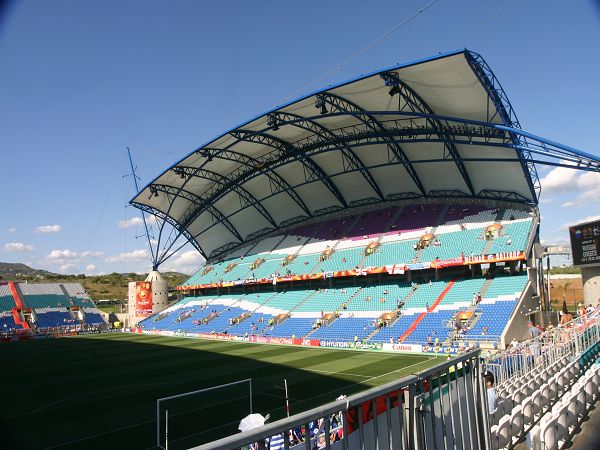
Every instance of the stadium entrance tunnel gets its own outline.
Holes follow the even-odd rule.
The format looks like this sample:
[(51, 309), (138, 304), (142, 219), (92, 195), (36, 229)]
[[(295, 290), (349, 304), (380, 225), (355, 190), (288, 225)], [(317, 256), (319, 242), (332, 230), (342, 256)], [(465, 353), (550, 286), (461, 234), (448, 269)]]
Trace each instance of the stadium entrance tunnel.
[[(20, 342), (0, 346), (4, 361), (10, 361), (2, 370), (3, 399), (0, 403), (0, 430), (5, 448), (17, 449), (103, 449), (110, 448), (147, 449), (156, 445), (156, 399), (245, 379), (252, 378), (254, 412), (271, 415), (271, 421), (285, 417), (285, 397), (282, 380), (287, 379), (292, 414), (332, 401), (341, 394), (349, 395), (431, 365), (431, 356), (381, 354), (229, 342), (196, 340), (157, 336), (122, 334), (101, 334), (90, 336)], [(236, 433), (239, 422), (250, 410), (247, 384), (227, 391), (220, 390), (169, 405), (169, 449), (187, 448)]]

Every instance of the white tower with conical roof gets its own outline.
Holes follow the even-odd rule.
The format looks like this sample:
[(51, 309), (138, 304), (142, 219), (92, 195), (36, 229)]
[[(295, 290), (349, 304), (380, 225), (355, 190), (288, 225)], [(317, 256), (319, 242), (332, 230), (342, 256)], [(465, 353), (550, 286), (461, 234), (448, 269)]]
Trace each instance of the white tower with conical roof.
[(129, 282), (128, 291), (128, 318), (129, 326), (134, 326), (141, 321), (150, 315), (161, 311), (168, 306), (168, 283), (158, 271), (155, 270), (150, 272), (143, 282)]

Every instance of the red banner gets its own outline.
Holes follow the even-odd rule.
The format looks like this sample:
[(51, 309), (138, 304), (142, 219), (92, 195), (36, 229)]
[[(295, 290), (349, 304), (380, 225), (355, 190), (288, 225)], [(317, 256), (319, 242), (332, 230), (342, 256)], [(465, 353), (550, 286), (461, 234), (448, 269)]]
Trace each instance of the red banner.
[(152, 282), (148, 281), (137, 281), (136, 284), (136, 316), (142, 316), (147, 317), (152, 315)]
[(502, 252), (493, 254), (483, 255), (466, 256), (445, 260), (436, 260), (431, 263), (431, 267), (438, 269), (448, 267), (465, 265), (476, 264), (481, 264), (499, 262), (521, 260), (525, 260), (525, 255), (523, 251), (513, 251), (511, 252)]
[(262, 343), (280, 344), (291, 345), (293, 344), (293, 339), (291, 338), (274, 337), (254, 336), (250, 336), (248, 339), (249, 342)]
[(371, 267), (331, 272), (284, 276), (275, 278), (275, 281), (271, 278), (235, 281), (194, 285), (178, 286), (178, 290), (202, 289), (209, 288), (228, 287), (240, 284), (268, 284), (292, 281), (313, 280), (334, 277), (332, 278), (377, 274), (381, 273), (396, 274), (403, 274), (407, 270), (421, 270), (430, 268), (435, 268), (439, 269), (449, 267), (474, 264), (481, 264), (506, 261), (525, 260), (525, 255), (523, 251), (514, 251), (485, 255), (467, 256), (444, 260), (436, 260), (432, 262), (425, 262), (409, 264), (395, 264), (379, 267)]
[(293, 344), (295, 345), (308, 346), (318, 346), (320, 345), (320, 341), (315, 339), (302, 339), (294, 338), (293, 340)]

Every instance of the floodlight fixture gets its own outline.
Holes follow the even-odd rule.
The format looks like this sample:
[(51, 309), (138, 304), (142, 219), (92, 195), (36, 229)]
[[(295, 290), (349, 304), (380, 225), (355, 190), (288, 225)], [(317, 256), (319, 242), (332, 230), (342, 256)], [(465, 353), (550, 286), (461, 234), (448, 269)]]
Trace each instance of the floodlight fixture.
[(320, 109), (320, 114), (323, 115), (328, 113), (325, 100), (323, 96), (319, 95), (316, 97), (315, 108)]
[(270, 127), (272, 127), (272, 130), (275, 131), (279, 130), (279, 128), (278, 119), (273, 115), (268, 115), (267, 125)]
[(391, 88), (388, 94), (392, 97), (400, 92), (400, 82), (399, 75), (394, 72), (387, 72), (380, 75), (383, 80), (385, 85)]

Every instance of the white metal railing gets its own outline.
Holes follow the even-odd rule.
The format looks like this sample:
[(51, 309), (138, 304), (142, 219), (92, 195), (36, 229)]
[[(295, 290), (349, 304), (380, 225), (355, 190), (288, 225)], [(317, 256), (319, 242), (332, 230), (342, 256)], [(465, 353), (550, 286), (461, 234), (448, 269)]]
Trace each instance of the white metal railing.
[(285, 450), (293, 448), (310, 450), (314, 448), (341, 450), (366, 449), (456, 449), (467, 448), (471, 450), (490, 449), (489, 419), (487, 412), (487, 401), (479, 349), (444, 362), (424, 371), (369, 390), (310, 410), (257, 428), (196, 447), (193, 450), (217, 450), (248, 448), (265, 448), (264, 441), (272, 437), (283, 435)]
[(507, 349), (488, 356), (485, 361), (486, 368), (492, 372), (495, 376), (498, 388), (510, 379), (527, 376), (535, 369), (542, 369), (555, 363), (564, 356), (574, 357), (580, 355), (600, 340), (600, 307), (589, 313), (577, 318), (566, 324), (555, 327), (540, 334), (537, 338), (524, 341), (514, 345), (510, 343)]

